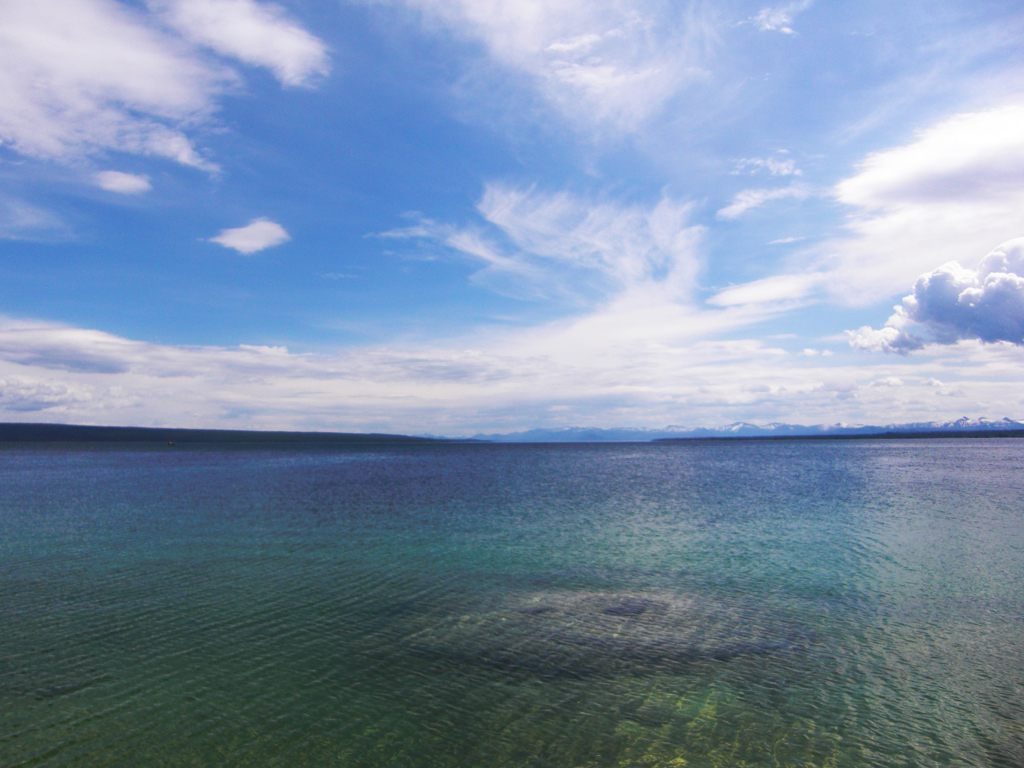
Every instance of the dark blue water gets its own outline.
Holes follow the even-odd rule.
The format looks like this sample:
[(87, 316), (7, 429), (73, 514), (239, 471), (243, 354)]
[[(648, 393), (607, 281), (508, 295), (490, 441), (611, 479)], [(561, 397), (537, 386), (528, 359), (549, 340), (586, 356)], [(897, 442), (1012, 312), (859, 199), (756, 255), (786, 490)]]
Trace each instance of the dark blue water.
[(6, 446), (0, 452), (0, 765), (551, 766), (1024, 766), (1024, 441), (986, 440), (767, 442), (600, 445), (437, 445), (380, 447)]

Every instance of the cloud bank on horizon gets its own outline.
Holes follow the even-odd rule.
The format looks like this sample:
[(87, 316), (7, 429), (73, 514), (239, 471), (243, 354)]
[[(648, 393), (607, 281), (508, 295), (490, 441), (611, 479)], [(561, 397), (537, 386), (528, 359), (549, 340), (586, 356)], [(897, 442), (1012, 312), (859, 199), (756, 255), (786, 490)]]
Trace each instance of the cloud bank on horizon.
[(1021, 417), (1024, 403), (1015, 386), (1024, 370), (1024, 141), (1024, 14), (999, 4), (855, 2), (842, 12), (820, 3), (533, 0), (348, 0), (306, 4), (253, 0), (12, 0), (0, 7), (0, 316), (0, 420), (156, 425), (377, 430), (458, 434), (579, 425), (614, 427), (710, 426), (733, 422), (909, 422), (977, 415)]

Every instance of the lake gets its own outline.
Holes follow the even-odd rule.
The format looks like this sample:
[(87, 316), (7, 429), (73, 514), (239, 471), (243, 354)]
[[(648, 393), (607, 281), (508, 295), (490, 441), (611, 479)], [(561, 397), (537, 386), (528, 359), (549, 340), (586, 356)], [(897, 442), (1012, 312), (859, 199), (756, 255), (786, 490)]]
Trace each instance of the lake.
[(730, 766), (1024, 766), (1024, 440), (992, 439), (761, 441), (549, 445), (467, 444), (292, 445), (6, 444), (0, 449), (0, 761), (4, 766), (530, 766), (536, 768)]

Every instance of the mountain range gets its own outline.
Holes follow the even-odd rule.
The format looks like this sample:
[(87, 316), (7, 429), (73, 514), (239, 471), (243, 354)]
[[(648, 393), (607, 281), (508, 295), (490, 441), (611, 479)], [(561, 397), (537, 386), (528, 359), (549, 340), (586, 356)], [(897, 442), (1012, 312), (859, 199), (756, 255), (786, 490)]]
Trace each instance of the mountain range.
[(657, 440), (713, 438), (869, 436), (867, 435), (931, 433), (985, 433), (1008, 430), (1024, 430), (1024, 422), (1007, 418), (992, 420), (985, 418), (971, 419), (965, 416), (954, 421), (938, 421), (877, 425), (867, 425), (843, 423), (810, 425), (772, 423), (761, 426), (744, 422), (738, 422), (722, 427), (700, 427), (668, 426), (663, 429), (573, 427), (529, 430), (502, 434), (475, 434), (472, 439), (499, 442), (645, 442)]

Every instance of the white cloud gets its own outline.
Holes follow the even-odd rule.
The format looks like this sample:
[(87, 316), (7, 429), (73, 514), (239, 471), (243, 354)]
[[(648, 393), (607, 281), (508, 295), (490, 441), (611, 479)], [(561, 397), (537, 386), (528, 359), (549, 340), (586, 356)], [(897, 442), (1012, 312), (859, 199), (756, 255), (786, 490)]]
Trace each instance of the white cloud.
[(1018, 181), (1024, 177), (1024, 106), (1013, 102), (987, 111), (953, 116), (920, 133), (913, 143), (868, 156), (858, 174), (836, 185), (836, 198), (856, 209), (848, 224), (849, 238), (829, 240), (815, 250), (822, 256), (815, 268), (834, 271), (832, 283), (836, 297), (851, 303), (869, 303), (901, 290), (935, 265), (957, 260), (980, 258), (994, 243), (1008, 240), (1024, 233), (1024, 187)]
[(219, 235), (209, 239), (210, 241), (234, 249), (243, 254), (248, 255), (289, 241), (291, 237), (282, 226), (266, 218), (261, 217), (254, 220), (244, 227), (224, 229)]
[(934, 395), (942, 397), (962, 397), (966, 394), (962, 389), (948, 386), (941, 381), (935, 378), (930, 378), (921, 382), (921, 386), (926, 387), (935, 388)]
[[(658, 371), (669, 366), (674, 377), (682, 376), (688, 361), (680, 350), (760, 321), (789, 308), (813, 291), (820, 275), (786, 275), (728, 289), (709, 301), (712, 310), (695, 305), (694, 295), (703, 259), (700, 249), (704, 228), (688, 224), (692, 207), (666, 198), (653, 205), (625, 205), (589, 200), (565, 193), (551, 194), (494, 184), (488, 185), (478, 207), (487, 226), (470, 229), (451, 227), (421, 217), (415, 225), (383, 234), (392, 239), (425, 239), (429, 245), (449, 247), (483, 265), (471, 279), (493, 290), (516, 297), (570, 299), (582, 313), (543, 326), (507, 334), (491, 331), (482, 348), (508, 357), (508, 370), (530, 369), (536, 360), (548, 360), (588, 374), (616, 391), (615, 377), (624, 376), (640, 389), (647, 374), (650, 382), (661, 380)], [(773, 358), (786, 353), (751, 342), (706, 342)], [(560, 384), (552, 378), (550, 392), (569, 384)]]
[(686, 225), (692, 205), (663, 198), (653, 207), (590, 202), (565, 193), (545, 194), (490, 183), (478, 207), (483, 217), (498, 228), (524, 253), (574, 268), (580, 268), (604, 275), (615, 286), (621, 288), (648, 280), (671, 281), (683, 291), (691, 289), (700, 265), (695, 250), (696, 241), (704, 229)]
[(507, 70), (528, 75), (546, 98), (572, 120), (590, 125), (594, 121), (631, 131), (661, 108), (667, 100), (687, 85), (707, 79), (703, 65), (715, 35), (697, 7), (647, 2), (624, 4), (611, 0), (516, 0), (510, 3), (493, 0), (403, 0), (406, 5), (422, 12), (429, 26), (443, 25), (461, 37), (483, 43), (492, 60)]
[(43, 369), (98, 373), (119, 373), (129, 370), (127, 362), (142, 349), (144, 345), (98, 331), (74, 328), (46, 323), (7, 322), (0, 325), (0, 358), (26, 366), (39, 367)]
[(753, 174), (763, 170), (768, 171), (772, 176), (802, 175), (802, 171), (796, 167), (793, 159), (785, 156), (789, 153), (780, 149), (781, 157), (753, 158), (746, 158), (736, 161), (736, 166), (733, 175), (744, 173)]
[[(963, 269), (955, 261), (919, 278), (913, 294), (904, 300), (907, 315), (911, 321), (929, 326), (936, 338), (947, 343), (964, 338), (976, 338), (986, 342), (1006, 341), (1017, 344), (1024, 344), (1024, 277), (1008, 271), (990, 272), (984, 263), (977, 271)], [(1018, 256), (1024, 251), (1024, 238), (1015, 242)]]
[(912, 204), (940, 203), (982, 199), (1002, 199), (1007, 193), (1020, 194), (1020, 178), (1024, 173), (1024, 105), (1010, 104), (990, 111), (956, 115), (920, 133), (914, 143), (869, 155), (857, 175), (837, 185), (837, 196), (842, 202), (866, 208), (882, 208)]
[(65, 239), (69, 233), (69, 229), (63, 220), (53, 212), (39, 207), (19, 199), (0, 194), (0, 239), (17, 240), (40, 240)]
[(169, 346), (137, 341), (93, 330), (26, 321), (0, 321), (0, 411), (6, 420), (46, 420), (86, 423), (409, 432), (460, 434), (584, 422), (610, 426), (718, 425), (746, 418), (802, 423), (915, 421), (959, 416), (943, 410), (946, 398), (920, 398), (920, 387), (870, 386), (874, 381), (956, 377), (955, 389), (933, 388), (985, 404), (985, 411), (1019, 416), (1019, 373), (1024, 362), (1024, 348), (964, 343), (950, 350), (955, 360), (885, 358), (882, 366), (826, 366), (819, 355), (795, 367), (785, 352), (751, 339), (706, 340), (707, 335), (731, 331), (750, 318), (741, 307), (706, 313), (665, 299), (653, 285), (639, 286), (587, 316), (524, 330), (507, 329), (420, 346), (376, 346), (313, 354), (254, 344), (234, 347)]
[(804, 200), (809, 194), (808, 189), (802, 186), (793, 185), (793, 186), (776, 189), (762, 189), (744, 190), (737, 194), (730, 205), (719, 210), (716, 215), (722, 219), (734, 219), (751, 209), (759, 207), (770, 201), (789, 198)]
[(195, 58), (176, 41), (146, 25), (142, 16), (111, 0), (13, 0), (0, 5), (0, 137), (23, 155), (64, 160), (102, 149), (157, 155), (208, 170), (214, 166), (198, 154), (180, 127), (200, 119), (209, 112), (211, 96), (221, 88), (230, 75)]
[(88, 394), (83, 392), (75, 392), (65, 385), (28, 380), (19, 378), (0, 379), (0, 412), (17, 413), (29, 413), (48, 410), (69, 403), (89, 400)]
[(776, 31), (786, 34), (796, 34), (790, 25), (791, 25), (796, 14), (806, 9), (812, 4), (813, 0), (799, 0), (801, 1), (778, 7), (767, 7), (762, 9), (754, 16), (747, 19), (748, 23), (753, 23), (760, 31)]
[(152, 190), (152, 186), (147, 176), (130, 174), (116, 171), (102, 171), (95, 174), (96, 184), (104, 190), (125, 194), (136, 194)]
[(91, 398), (88, 391), (73, 389), (63, 384), (14, 377), (0, 380), (0, 412), (26, 413), (42, 411), (62, 406), (88, 402)]
[(550, 194), (489, 183), (477, 208), (491, 229), (457, 229), (422, 218), (417, 225), (384, 233), (385, 237), (428, 238), (485, 264), (473, 281), (501, 293), (522, 298), (558, 298), (588, 305), (645, 283), (656, 283), (680, 300), (694, 288), (701, 262), (696, 248), (704, 228), (687, 224), (692, 205), (664, 198), (653, 206), (629, 205), (591, 201), (565, 193)]
[(290, 20), (279, 6), (258, 3), (253, 0), (152, 0), (149, 5), (169, 24), (189, 39), (225, 55), (255, 66), (269, 68), (283, 84), (293, 86), (307, 85), (314, 76), (328, 74), (329, 61), (324, 43)]
[[(153, 23), (153, 19), (136, 8), (110, 0), (8, 0), (0, 5), (0, 139), (21, 155), (67, 162), (106, 150), (161, 157), (211, 172), (218, 168), (196, 149), (188, 132), (211, 118), (219, 94), (239, 80), (231, 69), (199, 53), (192, 45)], [(180, 18), (182, 27), (222, 54), (269, 67), (286, 83), (298, 83), (327, 66), (313, 52), (318, 43), (271, 7), (240, 0), (197, 2), (166, 5), (172, 21)], [(252, 52), (259, 38), (265, 40), (262, 56)]]
[(854, 331), (846, 331), (851, 346), (858, 349), (874, 352), (891, 352), (903, 354), (922, 348), (923, 344), (920, 340), (910, 336), (900, 329), (888, 326), (877, 330), (873, 329), (869, 326), (864, 326)]
[[(1024, 238), (1018, 238), (1002, 244), (987, 255), (976, 270), (965, 269), (956, 262), (950, 262), (920, 277), (915, 284), (913, 294), (906, 297), (881, 331), (864, 328), (851, 334), (851, 343), (858, 347), (875, 351), (907, 352), (920, 347), (927, 341), (943, 344), (952, 344), (964, 339), (975, 339), (985, 343), (1005, 342), (1024, 346)], [(909, 333), (906, 328), (918, 326), (924, 333), (924, 340)]]
[(813, 273), (806, 274), (779, 275), (724, 289), (706, 301), (710, 304), (723, 307), (738, 305), (800, 300), (808, 296), (824, 279), (824, 275)]
[[(692, 297), (703, 260), (700, 251), (703, 228), (688, 224), (691, 206), (664, 199), (653, 205), (624, 205), (588, 200), (565, 193), (550, 194), (490, 184), (477, 207), (488, 226), (465, 230), (421, 218), (412, 226), (384, 233), (392, 239), (424, 239), (456, 250), (484, 266), (472, 279), (505, 294), (561, 298), (571, 292), (587, 311), (538, 327), (511, 331), (490, 329), (479, 338), (459, 342), (458, 349), (473, 350), (474, 360), (493, 359), (495, 367), (487, 376), (496, 399), (512, 404), (520, 395), (530, 401), (551, 392), (576, 392), (580, 398), (644, 400), (650, 406), (659, 401), (679, 401), (669, 393), (683, 381), (694, 402), (717, 398), (727, 389), (723, 402), (747, 402), (751, 397), (748, 385), (764, 381), (747, 375), (741, 362), (731, 375), (723, 368), (703, 369), (702, 359), (779, 360), (786, 352), (754, 341), (705, 341), (767, 319), (809, 294), (821, 277), (817, 275), (788, 275), (730, 289), (711, 302), (713, 309), (699, 308)], [(772, 393), (810, 391), (821, 382), (793, 382), (772, 384)], [(536, 417), (544, 420), (553, 412), (547, 409)]]

